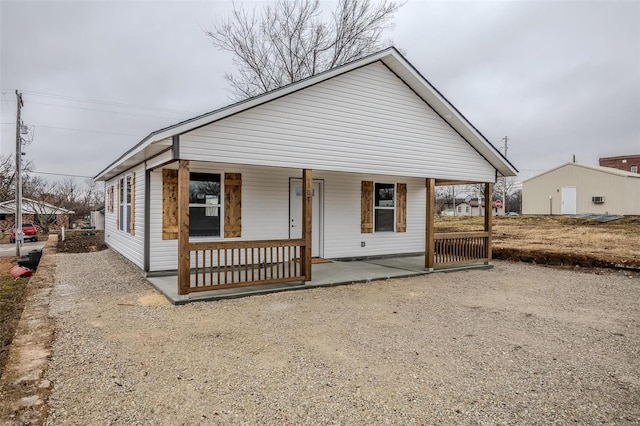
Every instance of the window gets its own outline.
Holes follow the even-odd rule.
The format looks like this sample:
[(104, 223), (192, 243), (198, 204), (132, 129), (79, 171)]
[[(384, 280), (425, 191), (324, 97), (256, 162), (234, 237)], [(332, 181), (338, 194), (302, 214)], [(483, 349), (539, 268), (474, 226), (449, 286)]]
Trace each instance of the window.
[(374, 228), (375, 232), (394, 232), (395, 220), (395, 184), (381, 183), (375, 183), (374, 202)]
[(131, 225), (130, 221), (131, 215), (132, 179), (130, 174), (129, 176), (124, 177), (119, 180), (119, 203), (120, 201), (119, 210), (119, 217), (118, 228), (122, 231), (129, 233), (131, 233)]
[(460, 213), (462, 212), (462, 206), (458, 206), (457, 210), (459, 214)]
[(221, 178), (220, 174), (195, 173), (191, 173), (189, 185), (190, 192), (189, 197), (189, 219), (190, 225), (189, 236), (209, 236), (220, 237), (221, 219)]
[(638, 166), (631, 166), (630, 171), (633, 173), (638, 173)]
[(469, 213), (470, 209), (469, 205), (468, 207), (467, 205), (465, 208), (466, 213)]

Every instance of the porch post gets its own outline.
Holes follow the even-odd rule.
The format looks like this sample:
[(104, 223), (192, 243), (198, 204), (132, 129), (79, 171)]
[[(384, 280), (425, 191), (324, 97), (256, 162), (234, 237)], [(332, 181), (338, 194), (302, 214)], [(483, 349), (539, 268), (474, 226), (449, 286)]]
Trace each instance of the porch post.
[(433, 271), (435, 262), (434, 231), (435, 203), (435, 178), (426, 178), (426, 224), (425, 247), (425, 268), (430, 271)]
[(189, 293), (190, 283), (190, 262), (189, 239), (189, 191), (190, 169), (189, 160), (179, 160), (178, 177), (178, 192), (177, 196), (178, 204), (178, 295), (185, 295)]
[(492, 258), (492, 232), (493, 204), (492, 200), (493, 190), (493, 183), (485, 183), (484, 197), (485, 203), (484, 231), (488, 233), (486, 248), (487, 264), (491, 262)]
[(305, 242), (305, 246), (304, 253), (301, 253), (301, 257), (302, 275), (304, 275), (306, 281), (312, 281), (312, 211), (313, 189), (313, 183), (312, 170), (308, 169), (303, 169), (303, 199), (302, 214), (303, 218), (302, 223), (302, 235)]

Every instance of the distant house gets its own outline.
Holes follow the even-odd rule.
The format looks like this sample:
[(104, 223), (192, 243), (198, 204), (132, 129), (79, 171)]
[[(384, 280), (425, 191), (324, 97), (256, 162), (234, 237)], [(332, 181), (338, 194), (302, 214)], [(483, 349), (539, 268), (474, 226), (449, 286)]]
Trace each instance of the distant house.
[(640, 215), (640, 174), (619, 170), (614, 168), (568, 163), (524, 181), (522, 192), (523, 214), (570, 214), (589, 213), (631, 215)]
[[(62, 227), (69, 228), (69, 215), (75, 213), (73, 211), (47, 203), (26, 198), (22, 198), (22, 223), (30, 223), (35, 225), (38, 231), (42, 231), (44, 225), (43, 221), (47, 221), (45, 228), (52, 230), (58, 230)], [(11, 200), (0, 203), (0, 232), (10, 232), (15, 223), (15, 217), (16, 207), (15, 200)]]
[(611, 157), (599, 158), (599, 165), (603, 167), (608, 167), (630, 172), (635, 173), (640, 173), (640, 154), (636, 155), (631, 155)]
[[(484, 200), (480, 201), (477, 198), (459, 202), (456, 206), (455, 216), (471, 216), (476, 217), (484, 215)], [(497, 216), (504, 215), (504, 208), (502, 207), (498, 208), (494, 207), (493, 206), (492, 211), (493, 216)]]

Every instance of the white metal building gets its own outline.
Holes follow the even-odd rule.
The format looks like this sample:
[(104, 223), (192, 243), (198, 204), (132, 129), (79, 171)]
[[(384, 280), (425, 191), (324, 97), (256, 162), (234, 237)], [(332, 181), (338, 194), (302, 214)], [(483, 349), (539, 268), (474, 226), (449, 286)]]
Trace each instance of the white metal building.
[[(253, 263), (253, 252), (239, 242), (255, 241), (257, 247), (283, 240), (300, 241), (304, 226), (312, 226), (312, 256), (339, 258), (425, 252), (429, 184), (494, 183), (497, 175), (515, 176), (516, 170), (394, 47), (362, 59), (265, 94), (152, 133), (97, 175), (96, 180), (106, 181), (105, 242), (148, 273), (178, 269), (179, 254), (191, 251), (191, 267), (206, 264), (221, 264), (220, 252), (200, 260), (193, 254), (200, 241), (221, 249), (219, 242), (238, 248), (236, 266)], [(302, 177), (311, 170), (313, 191), (305, 192)], [(313, 211), (304, 217), (303, 200), (313, 192), (313, 200), (304, 201)], [(310, 225), (303, 224), (303, 217), (313, 218)]]
[(522, 210), (523, 214), (561, 214), (568, 215), (586, 213), (630, 215), (640, 215), (640, 175), (612, 168), (568, 163), (522, 182)]

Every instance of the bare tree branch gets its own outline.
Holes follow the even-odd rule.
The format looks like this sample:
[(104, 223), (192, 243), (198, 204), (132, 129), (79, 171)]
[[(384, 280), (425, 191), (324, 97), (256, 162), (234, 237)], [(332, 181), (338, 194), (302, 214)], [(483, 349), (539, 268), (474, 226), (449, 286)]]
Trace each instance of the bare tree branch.
[(206, 33), (215, 47), (232, 53), (236, 72), (225, 74), (225, 78), (231, 86), (234, 98), (241, 99), (251, 97), (283, 86), (365, 56), (390, 45), (389, 41), (382, 42), (382, 34), (393, 26), (391, 20), (402, 4), (388, 0), (340, 0), (330, 21), (322, 21), (319, 0), (280, 0), (273, 5), (266, 5), (258, 17), (255, 9), (249, 13), (235, 4), (231, 16)]

